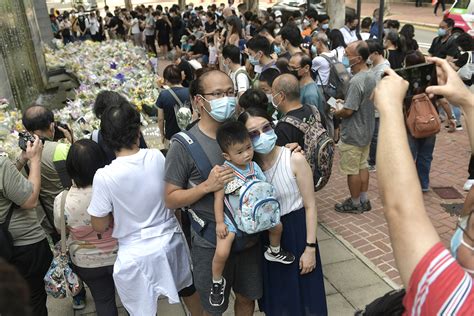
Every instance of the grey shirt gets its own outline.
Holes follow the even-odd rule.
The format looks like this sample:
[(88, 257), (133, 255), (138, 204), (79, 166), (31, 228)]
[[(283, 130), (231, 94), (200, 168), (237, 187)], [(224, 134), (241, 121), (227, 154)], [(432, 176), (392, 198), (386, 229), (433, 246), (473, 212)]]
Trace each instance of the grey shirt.
[(344, 108), (353, 110), (353, 114), (349, 117), (342, 119), (341, 128), (341, 141), (344, 143), (360, 147), (367, 146), (370, 142), (373, 134), (375, 123), (375, 108), (373, 103), (370, 98), (376, 85), (376, 78), (374, 73), (370, 71), (363, 71), (358, 73), (350, 80), (348, 90), (347, 96), (345, 101)]
[(16, 204), (14, 207), (8, 230), (11, 234), (13, 238), (14, 246), (21, 246), (33, 244), (42, 240), (46, 237), (41, 227), (40, 227), (35, 209), (28, 210), (19, 208), (17, 205), (21, 205), (26, 202), (31, 195), (33, 190), (33, 186), (16, 168), (6, 157), (0, 157), (0, 224), (6, 220), (7, 215), (12, 203)]
[(388, 60), (384, 59), (385, 60), (381, 63), (377, 65), (372, 67), (370, 70), (375, 74), (377, 82), (381, 80), (382, 76), (384, 73), (385, 69), (387, 69), (391, 68), (390, 63)]
[[(165, 181), (176, 186), (187, 189), (197, 185), (203, 182), (198, 170), (192, 158), (184, 147), (179, 142), (173, 141), (171, 145), (166, 157), (165, 168)], [(189, 132), (194, 135), (206, 154), (212, 166), (221, 165), (225, 162), (221, 150), (216, 140), (209, 137), (202, 132), (197, 124), (191, 128)], [(214, 194), (210, 193), (195, 203), (189, 206), (195, 211), (198, 216), (207, 221), (215, 221), (214, 210)]]

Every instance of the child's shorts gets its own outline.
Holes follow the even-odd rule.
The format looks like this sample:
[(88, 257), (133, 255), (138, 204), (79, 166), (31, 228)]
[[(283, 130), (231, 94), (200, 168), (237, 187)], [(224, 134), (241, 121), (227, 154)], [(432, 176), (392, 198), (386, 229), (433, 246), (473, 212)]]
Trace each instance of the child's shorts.
[(224, 215), (224, 223), (227, 227), (229, 233), (237, 233), (237, 230), (231, 219), (225, 214)]

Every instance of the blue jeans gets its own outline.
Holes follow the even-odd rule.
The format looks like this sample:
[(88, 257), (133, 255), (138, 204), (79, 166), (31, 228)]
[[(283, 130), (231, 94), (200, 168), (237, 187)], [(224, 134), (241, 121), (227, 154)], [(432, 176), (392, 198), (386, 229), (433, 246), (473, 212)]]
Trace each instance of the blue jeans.
[(436, 139), (436, 135), (431, 136), (426, 138), (417, 139), (408, 134), (408, 139), (411, 152), (415, 161), (418, 175), (421, 185), (422, 190), (429, 190), (429, 176), (431, 165), (433, 159), (433, 155)]
[(454, 116), (456, 120), (456, 125), (458, 126), (462, 124), (461, 120), (461, 116), (462, 114), (461, 110), (458, 106), (452, 105), (451, 104), (451, 108)]
[(379, 126), (380, 118), (376, 117), (375, 120), (375, 126), (373, 135), (371, 140), (370, 147), (369, 155), (369, 159), (368, 161), (369, 165), (374, 166), (376, 165), (376, 158), (377, 144), (378, 138)]

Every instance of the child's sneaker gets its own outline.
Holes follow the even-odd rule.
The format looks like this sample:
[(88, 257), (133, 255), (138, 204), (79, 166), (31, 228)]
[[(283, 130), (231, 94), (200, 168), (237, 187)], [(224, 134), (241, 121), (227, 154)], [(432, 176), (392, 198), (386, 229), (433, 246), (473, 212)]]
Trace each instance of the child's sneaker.
[(280, 251), (277, 253), (272, 252), (270, 247), (265, 251), (264, 256), (268, 261), (277, 262), (284, 264), (289, 264), (293, 263), (295, 259), (294, 255), (280, 248)]
[(224, 295), (225, 291), (226, 281), (224, 277), (222, 277), (222, 281), (219, 283), (213, 283), (210, 294), (209, 299), (210, 305), (213, 306), (220, 306), (223, 304), (224, 300)]

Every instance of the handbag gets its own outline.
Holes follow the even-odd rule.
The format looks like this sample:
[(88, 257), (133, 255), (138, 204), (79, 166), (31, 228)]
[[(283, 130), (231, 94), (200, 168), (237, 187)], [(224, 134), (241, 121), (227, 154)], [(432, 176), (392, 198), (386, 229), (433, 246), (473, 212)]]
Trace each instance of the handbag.
[(66, 198), (69, 190), (65, 190), (61, 198), (60, 219), (61, 240), (55, 248), (54, 253), (54, 257), (49, 269), (44, 278), (46, 293), (55, 298), (65, 298), (69, 296), (75, 296), (82, 290), (83, 284), (75, 272), (73, 272), (70, 266), (70, 259), (67, 247), (66, 246), (66, 227), (64, 215)]
[(472, 53), (470, 50), (468, 53), (467, 51), (468, 57), (468, 59), (465, 65), (458, 70), (459, 77), (464, 81), (472, 80), (472, 79), (474, 75), (474, 62), (473, 58)]

